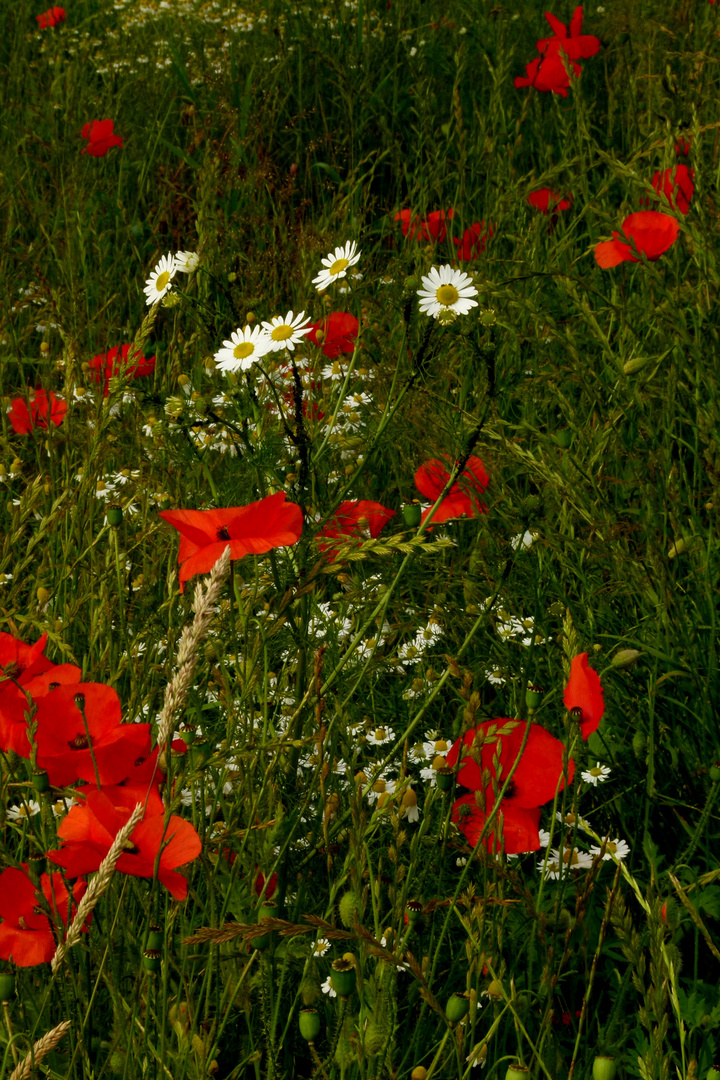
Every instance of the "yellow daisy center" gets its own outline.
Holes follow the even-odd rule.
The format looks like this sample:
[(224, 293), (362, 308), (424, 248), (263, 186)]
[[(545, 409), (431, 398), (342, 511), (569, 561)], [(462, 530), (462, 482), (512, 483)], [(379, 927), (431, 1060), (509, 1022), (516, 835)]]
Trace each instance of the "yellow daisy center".
[(598, 777), (602, 775), (602, 768), (598, 766), (592, 767), (589, 771), (590, 775), (595, 776), (593, 777)]
[(613, 842), (608, 841), (606, 844), (606, 850), (608, 853), (615, 854), (617, 851), (617, 845)]
[(233, 355), (236, 359), (241, 360), (246, 358), (254, 353), (255, 347), (252, 342), (244, 341), (235, 346), (233, 351)]
[(335, 260), (329, 268), (329, 273), (332, 275), (336, 275), (344, 271), (349, 264), (349, 260), (346, 258), (342, 258)]
[(579, 859), (577, 851), (573, 849), (565, 849), (563, 853), (563, 862), (567, 865), (575, 865), (579, 863)]
[(271, 338), (275, 341), (283, 341), (293, 336), (293, 327), (289, 324), (279, 324), (271, 331)]
[(459, 299), (459, 293), (455, 286), (448, 284), (443, 284), (437, 289), (436, 296), (438, 302), (444, 306), (448, 307), (454, 305)]
[(170, 274), (167, 270), (157, 276), (155, 286), (158, 291), (162, 291), (167, 285), (170, 279)]

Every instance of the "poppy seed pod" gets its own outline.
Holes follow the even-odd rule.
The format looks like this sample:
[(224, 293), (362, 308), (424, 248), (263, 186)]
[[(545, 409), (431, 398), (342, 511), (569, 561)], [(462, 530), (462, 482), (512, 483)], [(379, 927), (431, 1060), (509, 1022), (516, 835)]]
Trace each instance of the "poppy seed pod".
[(107, 513), (107, 521), (110, 526), (116, 528), (122, 524), (123, 518), (123, 512), (122, 507), (116, 504), (108, 506)]
[(599, 1055), (594, 1058), (592, 1072), (593, 1080), (614, 1080), (617, 1069), (617, 1063), (614, 1057), (606, 1055)]
[(143, 968), (150, 973), (155, 973), (161, 970), (162, 964), (162, 953), (158, 950), (148, 949), (143, 952), (142, 957)]
[(302, 1036), (307, 1042), (313, 1042), (320, 1031), (321, 1023), (319, 1014), (316, 1009), (302, 1009), (299, 1014), (299, 1029)]
[(707, 1073), (706, 1080), (720, 1080), (720, 1065), (713, 1064), (709, 1069)]
[(555, 439), (558, 446), (563, 449), (567, 449), (571, 446), (572, 440), (572, 433), (570, 429), (564, 428), (555, 433)]
[[(259, 922), (266, 918), (273, 919), (277, 918), (279, 914), (279, 906), (272, 904), (261, 904), (256, 915)], [(250, 944), (253, 949), (261, 951), (265, 950), (269, 945), (271, 941), (271, 932), (267, 932), (251, 939)]]
[(525, 696), (526, 706), (530, 709), (537, 709), (541, 703), (544, 693), (544, 689), (537, 685), (532, 685), (527, 687)]
[(416, 528), (420, 523), (422, 511), (420, 504), (417, 501), (410, 504), (406, 504), (403, 508), (403, 518), (406, 525), (410, 528)]
[(34, 789), (38, 794), (43, 794), (49, 791), (50, 785), (48, 774), (45, 770), (37, 770), (32, 775), (31, 781)]
[(345, 998), (350, 996), (355, 986), (356, 978), (354, 963), (347, 959), (343, 958), (332, 962), (331, 969), (330, 981), (332, 986), (338, 996)]
[(421, 919), (423, 906), (421, 902), (417, 900), (409, 900), (406, 906), (406, 912), (408, 920), (411, 925), (417, 924), (417, 922)]
[(446, 1008), (446, 1015), (450, 1023), (458, 1023), (469, 1013), (470, 1001), (468, 995), (464, 993), (462, 994), (452, 994), (447, 1003)]
[(505, 1080), (527, 1080), (529, 1073), (529, 1068), (518, 1063), (514, 1063), (509, 1066), (505, 1075)]
[(162, 927), (152, 923), (149, 927), (148, 933), (147, 948), (150, 950), (160, 950), (164, 944), (164, 933)]
[(714, 783), (720, 781), (720, 762), (714, 762), (709, 771), (709, 776), (710, 780)]
[(438, 769), (436, 773), (437, 787), (441, 792), (446, 793), (452, 789), (454, 777), (453, 770), (448, 766), (444, 765), (442, 768)]

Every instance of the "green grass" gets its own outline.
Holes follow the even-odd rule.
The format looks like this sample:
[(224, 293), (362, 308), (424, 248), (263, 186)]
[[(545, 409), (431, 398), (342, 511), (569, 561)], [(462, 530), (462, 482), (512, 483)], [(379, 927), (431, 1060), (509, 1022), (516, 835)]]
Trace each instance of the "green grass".
[[(179, 593), (177, 535), (157, 511), (238, 507), (281, 490), (305, 512), (298, 545), (234, 562), (173, 728), (201, 726), (210, 761), (165, 754), (164, 807), (194, 823), (203, 851), (187, 868), (188, 900), (176, 903), (159, 881), (114, 874), (84, 935), (54, 975), (48, 964), (15, 968), (17, 989), (0, 1017), (0, 1078), (11, 1077), (33, 1044), (66, 1019), (71, 1025), (34, 1074), (62, 1078), (407, 1078), (420, 1066), (438, 1080), (481, 1075), (467, 1057), (478, 1052), (491, 1079), (518, 1061), (535, 1077), (590, 1079), (597, 1055), (614, 1055), (620, 1078), (702, 1080), (720, 1056), (717, 981), (720, 917), (718, 782), (710, 774), (720, 755), (717, 625), (720, 402), (718, 391), (718, 4), (610, 0), (585, 8), (584, 31), (603, 41), (565, 97), (513, 87), (548, 30), (541, 2), (272, 3), (262, 11), (228, 3), (67, 0), (67, 21), (40, 31), (34, 7), (21, 0), (0, 9), (0, 598), (3, 630), (29, 643), (48, 633), (46, 656), (118, 691), (125, 720), (157, 723), (198, 578)], [(554, 814), (579, 813), (599, 836), (628, 841), (630, 855), (550, 880), (541, 872), (545, 850), (511, 859), (471, 848), (450, 818), (454, 799), (421, 777), (423, 742), (452, 741), (487, 719), (529, 717), (525, 689), (545, 688), (535, 719), (562, 741), (576, 762), (575, 778), (541, 814), (555, 848), (566, 831)], [(312, 344), (294, 350), (303, 395), (282, 353), (227, 377), (211, 359), (234, 329), (291, 311), (316, 319), (343, 310), (362, 320), (358, 347), (336, 365)], [(690, 138), (695, 191), (688, 215), (652, 203), (680, 220), (680, 239), (660, 260), (600, 270), (592, 250), (654, 195), (652, 174), (675, 165), (677, 139)], [(57, 846), (52, 805), (61, 792), (35, 793), (29, 764), (10, 751), (2, 754), (1, 871)], [(488, 513), (421, 530), (404, 522), (403, 507), (419, 498), (413, 475), (428, 458), (485, 462)], [(481, 220), (492, 228), (484, 253), (461, 267), (474, 276), (479, 306), (446, 327), (420, 313), (416, 294), (422, 275), (457, 256), (451, 239)], [(345, 545), (331, 563), (313, 540), (318, 526), (346, 499), (372, 499), (397, 512), (376, 541)], [(585, 651), (603, 682), (606, 714), (585, 744), (562, 703), (571, 657)], [(157, 358), (154, 374), (98, 392), (88, 365), (94, 356), (133, 340)], [(16, 435), (5, 410), (34, 386), (63, 395), (69, 407), (61, 426)], [(142, 287), (162, 254), (197, 250), (201, 265), (151, 310)], [(357, 240), (361, 272), (320, 296), (311, 282), (328, 251)], [(395, 213), (418, 214), (455, 211), (443, 242), (404, 240)], [(277, 925), (258, 949), (256, 873), (277, 874)], [(83, 154), (82, 126), (109, 117), (125, 145), (97, 158)], [(356, 986), (346, 1001), (322, 992), (332, 961), (352, 952)], [(379, 777), (414, 789), (421, 816), (411, 822), (398, 794), (379, 809), (371, 788)], [(551, 220), (526, 203), (539, 187), (573, 193), (573, 207)], [(150, 923), (162, 926), (161, 971), (143, 967)], [(299, 1033), (299, 1009), (317, 1008), (322, 1029), (311, 1045)], [(445, 1015), (448, 997), (468, 992), (469, 1018), (454, 1026)], [(612, 771), (597, 787), (579, 779), (597, 761)], [(39, 813), (18, 817), (12, 809), (37, 798)], [(108, 505), (123, 507), (121, 525), (107, 524)], [(569, 830), (583, 852), (596, 841)], [(552, 10), (569, 22), (573, 4)]]

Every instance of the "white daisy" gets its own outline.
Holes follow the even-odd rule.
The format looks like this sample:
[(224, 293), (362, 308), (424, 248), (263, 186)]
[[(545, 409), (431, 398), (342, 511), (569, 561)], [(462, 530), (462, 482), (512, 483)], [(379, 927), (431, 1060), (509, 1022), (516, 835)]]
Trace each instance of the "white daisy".
[(40, 812), (40, 804), (34, 800), (28, 800), (20, 805), (14, 805), (7, 808), (7, 816), (10, 821), (20, 821), (33, 816)]
[(284, 319), (280, 316), (276, 316), (270, 321), (264, 321), (261, 326), (269, 333), (270, 341), (269, 350), (278, 352), (284, 348), (294, 351), (295, 345), (301, 343), (304, 335), (310, 332), (310, 319), (303, 323), (305, 312), (303, 311), (295, 317), (293, 312), (289, 311)]
[[(605, 840), (605, 852), (603, 856), (603, 861), (610, 861), (614, 858), (619, 861), (621, 861), (626, 858), (630, 851), (628, 843), (624, 840), (617, 838), (613, 841), (606, 837)], [(590, 851), (592, 855), (599, 856), (601, 851), (601, 846), (591, 846)]]
[(437, 319), (443, 312), (452, 312), (454, 316), (467, 314), (478, 302), (474, 298), (478, 293), (469, 276), (461, 271), (453, 269), (448, 263), (438, 268), (433, 266), (429, 274), (422, 277), (422, 288), (417, 293), (420, 298), (420, 311)]
[(233, 332), (229, 340), (224, 341), (223, 346), (214, 356), (217, 367), (220, 371), (232, 372), (249, 369), (253, 363), (274, 348), (268, 334), (258, 326), (252, 327), (246, 326)]
[(336, 991), (332, 987), (330, 979), (329, 975), (321, 985), (322, 992), (329, 995), (329, 997), (337, 997)]
[(597, 763), (596, 766), (581, 773), (581, 777), (583, 781), (594, 786), (605, 781), (611, 775), (611, 770), (607, 767)]
[(175, 256), (176, 270), (183, 273), (188, 274), (194, 272), (197, 268), (199, 264), (199, 257), (196, 252), (188, 251), (179, 251)]
[(320, 957), (324, 955), (330, 948), (330, 943), (328, 939), (320, 938), (315, 944), (313, 950), (314, 955)]
[(324, 268), (312, 281), (319, 291), (325, 290), (335, 281), (346, 276), (348, 267), (357, 263), (360, 258), (360, 252), (357, 252), (357, 245), (354, 241), (336, 249), (326, 258), (321, 260)]
[(577, 870), (586, 870), (591, 868), (594, 859), (588, 853), (575, 848), (567, 847), (561, 850), (555, 849), (550, 849), (546, 876), (552, 878), (558, 878), (562, 872), (566, 872), (568, 869)]
[(393, 729), (389, 727), (385, 728), (380, 728), (380, 727), (366, 735), (366, 742), (371, 745), (382, 745), (393, 740), (395, 737)]
[(171, 281), (178, 269), (175, 257), (169, 252), (168, 255), (162, 257), (155, 267), (145, 285), (146, 301), (147, 305), (153, 305), (163, 298), (171, 287)]

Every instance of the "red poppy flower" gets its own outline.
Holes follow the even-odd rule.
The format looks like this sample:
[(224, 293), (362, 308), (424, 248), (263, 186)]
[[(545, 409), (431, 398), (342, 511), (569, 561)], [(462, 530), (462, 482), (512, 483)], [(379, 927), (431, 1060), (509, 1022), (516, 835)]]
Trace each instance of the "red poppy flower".
[(581, 72), (581, 66), (566, 56), (564, 61), (557, 52), (549, 52), (546, 56), (534, 60), (526, 66), (526, 77), (515, 77), (514, 84), (516, 88), (527, 87), (533, 87), (541, 92), (552, 92), (567, 98), (567, 90), (571, 84), (566, 66), (571, 69), (575, 77), (579, 76)]
[(50, 684), (78, 683), (81, 677), (81, 668), (71, 664), (55, 665), (42, 654), (48, 638), (46, 633), (32, 645), (27, 645), (7, 633), (0, 633), (0, 749), (6, 752), (12, 750), (25, 758), (30, 758), (31, 749), (27, 736), (26, 714), (29, 708), (27, 694), (34, 700), (48, 693)]
[[(352, 353), (355, 348), (355, 343), (358, 335), (359, 325), (357, 318), (351, 314), (343, 312), (334, 312), (313, 324), (307, 339), (315, 345), (320, 345), (325, 356), (331, 359), (336, 359), (341, 353)], [(318, 340), (317, 335), (319, 330), (323, 336), (321, 344)]]
[[(116, 867), (118, 872), (140, 877), (153, 878), (156, 859), (159, 853), (158, 879), (178, 901), (187, 896), (187, 880), (176, 869), (197, 858), (203, 845), (192, 824), (173, 814), (165, 824), (164, 814), (146, 815), (132, 833)], [(107, 854), (119, 829), (127, 822), (132, 811), (129, 807), (113, 804), (102, 790), (88, 790), (84, 803), (72, 807), (58, 829), (58, 835), (64, 842), (62, 849), (47, 852), (48, 859), (65, 869), (67, 877), (72, 878), (96, 871)]]
[[(468, 732), (454, 743), (447, 755), (446, 762), (451, 768), (459, 761), (462, 746), (469, 749), (479, 744), (470, 757), (467, 751), (462, 759), (457, 779), (462, 786), (478, 791), (494, 779), (500, 787), (520, 753), (526, 726), (523, 722), (504, 718), (484, 722)], [(539, 807), (555, 797), (556, 791), (564, 787), (563, 770), (564, 745), (539, 724), (532, 724), (526, 745), (512, 778), (510, 787), (503, 801), (503, 806), (512, 805), (525, 809)], [(568, 781), (572, 780), (574, 773), (574, 763), (571, 758), (568, 767)]]
[[(57, 942), (50, 919), (39, 907), (36, 889), (26, 872), (28, 864), (23, 864), (23, 870), (11, 867), (3, 871), (0, 877), (0, 958), (13, 961), (17, 966), (24, 967), (50, 962), (56, 952)], [(40, 889), (51, 910), (58, 913), (63, 922), (67, 926), (71, 910), (70, 896), (60, 873), (42, 874), (40, 881)], [(77, 882), (72, 891), (72, 911), (76, 908), (87, 888), (86, 882)]]
[(66, 11), (60, 6), (53, 6), (43, 13), (36, 16), (40, 29), (56, 26), (60, 21), (65, 21), (66, 17)]
[(37, 762), (39, 768), (47, 771), (51, 784), (59, 787), (72, 785), (79, 779), (92, 783), (115, 784), (127, 778), (136, 760), (145, 753), (149, 740), (150, 724), (123, 724), (119, 697), (112, 688), (102, 683), (81, 683), (59, 686), (37, 700), (36, 722)]
[(655, 191), (666, 196), (672, 206), (684, 215), (688, 213), (694, 192), (694, 171), (686, 165), (678, 164), (675, 168), (655, 172), (652, 182)]
[(613, 232), (613, 239), (596, 245), (594, 252), (597, 264), (602, 268), (613, 267), (624, 261), (637, 262), (641, 261), (627, 241), (632, 240), (639, 253), (643, 254), (651, 261), (658, 260), (675, 242), (679, 233), (679, 225), (676, 219), (667, 214), (656, 211), (640, 211), (627, 216), (623, 222), (622, 233)]
[(80, 136), (88, 140), (88, 146), (83, 148), (82, 153), (87, 153), (94, 157), (104, 157), (113, 146), (123, 148), (122, 138), (114, 132), (114, 121), (110, 119), (104, 120), (94, 120), (84, 125)]
[(462, 261), (467, 261), (476, 258), (486, 250), (487, 240), (493, 236), (495, 230), (492, 224), (487, 226), (485, 221), (475, 223), (464, 231), (462, 239), (452, 238), (454, 243), (458, 249), (457, 256)]
[(690, 152), (692, 141), (691, 137), (683, 138), (685, 137), (680, 137), (675, 145), (675, 152), (678, 157), (688, 157)]
[(8, 412), (10, 423), (16, 433), (21, 434), (28, 434), (35, 428), (48, 429), (50, 423), (60, 426), (67, 411), (67, 403), (51, 391), (47, 393), (44, 389), (38, 388), (30, 392), (31, 396), (29, 407), (25, 399), (20, 397), (12, 400)]
[(89, 363), (91, 376), (96, 383), (104, 382), (104, 396), (108, 396), (110, 379), (115, 375), (123, 374), (126, 379), (133, 379), (152, 374), (155, 370), (156, 356), (146, 358), (139, 353), (134, 355), (130, 364), (128, 364), (128, 355), (131, 345), (125, 344), (120, 347), (112, 348), (105, 353), (95, 356)]
[(451, 207), (447, 212), (440, 210), (431, 212), (424, 220), (412, 217), (412, 211), (408, 209), (403, 210), (395, 214), (395, 220), (401, 220), (403, 236), (410, 235), (412, 239), (425, 240), (437, 242), (443, 242), (447, 236), (446, 220), (452, 220), (454, 211)]
[(569, 711), (578, 708), (583, 712), (580, 727), (582, 738), (586, 740), (598, 727), (604, 712), (604, 694), (599, 675), (588, 665), (587, 652), (575, 656), (571, 663), (571, 673), (564, 692), (564, 705)]
[(535, 208), (545, 215), (550, 213), (554, 214), (571, 208), (572, 204), (572, 197), (566, 197), (559, 193), (554, 192), (548, 188), (542, 188), (530, 193), (527, 197), (527, 202)]
[[(131, 810), (138, 802), (145, 806), (147, 816), (164, 813), (164, 804), (158, 788), (165, 777), (158, 764), (158, 758), (161, 751), (161, 747), (150, 748), (151, 739), (148, 731), (147, 741), (141, 752), (129, 768), (125, 777), (117, 785), (103, 785), (102, 789), (113, 804), (125, 806)], [(173, 750), (184, 753), (188, 750), (182, 739), (174, 739), (171, 745)]]
[(556, 55), (561, 51), (571, 60), (575, 61), (592, 57), (598, 52), (601, 46), (600, 40), (595, 36), (582, 34), (583, 7), (577, 6), (571, 19), (569, 35), (566, 25), (549, 12), (545, 12), (545, 17), (553, 31), (554, 36), (537, 41), (537, 50), (544, 56)]
[(375, 540), (383, 528), (396, 512), (370, 500), (348, 500), (341, 503), (330, 521), (325, 524), (318, 534), (317, 543), (320, 550), (328, 555), (331, 560), (335, 559), (338, 550), (331, 551), (329, 545), (318, 538), (325, 537), (335, 539), (342, 536), (362, 538), (363, 534), (368, 534)]
[[(510, 804), (504, 799), (499, 809), (494, 828), (485, 835), (483, 842), (488, 851), (498, 853), (501, 849), (501, 836), (506, 854), (518, 854), (539, 850), (540, 846), (539, 828), (540, 808), (523, 808)], [(452, 811), (452, 821), (456, 823), (459, 830), (474, 848), (477, 844), (487, 819), (486, 811), (477, 806), (475, 793), (470, 793), (455, 800)], [(492, 810), (496, 798), (490, 788), (485, 793), (485, 803), (487, 810)]]
[[(479, 500), (478, 495), (488, 487), (489, 478), (483, 463), (478, 457), (470, 456), (461, 477), (453, 485), (433, 516), (432, 525), (436, 525), (448, 520), (463, 516), (473, 517), (487, 512), (487, 506)], [(450, 471), (444, 462), (436, 459), (431, 459), (423, 464), (415, 473), (415, 482), (419, 491), (434, 504), (442, 492), (450, 476)], [(421, 521), (425, 520), (429, 512), (429, 508), (423, 511)]]
[(210, 571), (229, 543), (232, 561), (250, 554), (262, 554), (274, 548), (294, 545), (300, 538), (303, 523), (301, 507), (287, 501), (283, 491), (242, 507), (202, 511), (189, 510), (161, 511), (159, 515), (181, 533), (178, 560), (180, 564), (180, 585), (183, 592), (185, 581), (196, 574)]
[[(277, 873), (273, 873), (268, 880), (264, 895), (264, 900), (270, 900), (276, 890), (277, 880)], [(262, 892), (265, 885), (265, 875), (256, 867), (258, 871), (254, 884), (254, 889), (259, 897)]]

